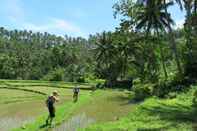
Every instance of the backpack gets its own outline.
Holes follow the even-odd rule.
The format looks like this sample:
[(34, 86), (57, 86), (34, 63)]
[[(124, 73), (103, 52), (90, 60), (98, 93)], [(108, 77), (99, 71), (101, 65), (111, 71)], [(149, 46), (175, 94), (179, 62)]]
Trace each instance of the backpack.
[(49, 96), (47, 99), (46, 104), (47, 102), (47, 106), (53, 106), (54, 101), (53, 100), (53, 96)]
[(73, 92), (74, 90), (74, 93), (79, 93), (79, 88), (74, 88)]

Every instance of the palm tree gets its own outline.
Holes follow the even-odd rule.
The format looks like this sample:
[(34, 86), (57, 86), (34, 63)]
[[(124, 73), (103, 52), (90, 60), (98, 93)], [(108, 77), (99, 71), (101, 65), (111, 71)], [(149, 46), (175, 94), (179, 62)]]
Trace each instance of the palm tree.
[(101, 73), (107, 80), (107, 82), (110, 87), (112, 87), (113, 83), (115, 82), (117, 77), (118, 77), (118, 73), (116, 72), (119, 72), (118, 67), (117, 70), (112, 71), (116, 65), (115, 63), (117, 58), (116, 51), (117, 51), (115, 47), (112, 42), (112, 33), (110, 32), (104, 32), (100, 35), (101, 34), (97, 34), (96, 43), (96, 48), (94, 49), (95, 53), (95, 55), (97, 63), (97, 71)]
[[(172, 2), (165, 4), (165, 5), (160, 2), (162, 1), (156, 0), (148, 0), (146, 4), (146, 5), (143, 6), (141, 11), (138, 12), (136, 18), (137, 23), (136, 28), (139, 29), (145, 29), (147, 33), (147, 34), (151, 34), (153, 32), (157, 37), (158, 38), (160, 37), (159, 32), (165, 31), (165, 30), (168, 25), (168, 21), (171, 25), (173, 22), (174, 21), (170, 18), (170, 14), (168, 12), (166, 15), (165, 10), (165, 9), (173, 4)], [(161, 60), (165, 76), (166, 80), (168, 76), (164, 60), (164, 55), (161, 44), (157, 42), (159, 45), (160, 52), (161, 58)]]
[[(169, 41), (170, 41), (173, 52), (174, 53), (177, 66), (179, 73), (182, 77), (183, 73), (180, 62), (179, 56), (177, 50), (177, 48), (174, 35), (170, 22), (171, 21), (167, 21), (167, 26), (169, 34)], [(182, 8), (182, 4), (181, 0), (175, 0), (175, 2), (177, 2), (180, 6), (181, 10)], [(165, 11), (165, 13), (168, 14), (168, 9), (166, 6)], [(165, 5), (167, 3), (166, 0), (163, 0), (163, 4)]]
[[(176, 44), (174, 34), (172, 29), (170, 20), (167, 20), (167, 26), (169, 34), (169, 39), (173, 53), (174, 53), (175, 59), (177, 65), (177, 69), (178, 69), (180, 75), (182, 76), (183, 72), (181, 66), (179, 57)], [(182, 1), (180, 0), (172, 0), (170, 1), (175, 1), (180, 7), (182, 10)], [(168, 6), (164, 6), (165, 14), (169, 14), (168, 11)], [(146, 5), (149, 1), (152, 1), (150, 0), (137, 0), (141, 2), (139, 3), (145, 2)], [(167, 0), (161, 0), (161, 3), (162, 1), (164, 5), (168, 5), (166, 4), (167, 2)]]
[(197, 13), (197, 0), (195, 0), (194, 3), (194, 13)]
[(185, 25), (186, 37), (186, 44), (188, 48), (189, 62), (193, 61), (192, 60), (192, 42), (191, 38), (192, 26), (191, 20), (192, 12), (192, 0), (183, 0), (185, 9), (186, 11), (186, 21)]

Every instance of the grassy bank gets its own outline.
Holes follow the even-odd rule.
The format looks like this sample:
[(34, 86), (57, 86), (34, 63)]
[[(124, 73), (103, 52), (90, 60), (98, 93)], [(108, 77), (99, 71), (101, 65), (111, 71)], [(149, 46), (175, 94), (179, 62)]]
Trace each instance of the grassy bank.
[(191, 90), (189, 92), (180, 94), (175, 98), (171, 99), (165, 99), (151, 98), (146, 100), (135, 108), (133, 112), (131, 112), (128, 116), (121, 119), (117, 121), (93, 125), (85, 129), (81, 129), (81, 131), (159, 131), (163, 130), (176, 131), (190, 131), (194, 130), (195, 131), (197, 128), (196, 124), (197, 122), (197, 117), (196, 119), (197, 112), (197, 108), (192, 105), (193, 94), (197, 87), (197, 86), (193, 86)]

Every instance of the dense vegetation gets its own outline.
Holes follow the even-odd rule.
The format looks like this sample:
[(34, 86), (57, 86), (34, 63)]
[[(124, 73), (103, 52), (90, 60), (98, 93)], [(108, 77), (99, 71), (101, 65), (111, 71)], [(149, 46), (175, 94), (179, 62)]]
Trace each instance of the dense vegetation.
[[(134, 104), (137, 106), (133, 112), (125, 118), (121, 119), (117, 118), (116, 122), (94, 125), (83, 130), (176, 130), (193, 130), (192, 126), (197, 121), (194, 117), (196, 114), (196, 99), (192, 98), (197, 96), (196, 86), (197, 72), (197, 0), (124, 0), (120, 0), (113, 6), (114, 12), (114, 16), (121, 19), (120, 25), (113, 32), (109, 31), (105, 31), (92, 35), (87, 39), (80, 37), (77, 38), (65, 36), (58, 36), (46, 33), (35, 32), (23, 30), (8, 30), (2, 27), (0, 29), (0, 79), (35, 80), (47, 80), (37, 82), (32, 81), (18, 81), (1, 80), (0, 88), (4, 90), (13, 89), (19, 91), (23, 91), (45, 95), (56, 87), (64, 96), (64, 88), (71, 89), (76, 85), (79, 85), (87, 90), (91, 89), (107, 87), (115, 88), (122, 87), (131, 88), (133, 92), (118, 91), (116, 101), (120, 96), (121, 100), (133, 99), (125, 104)], [(69, 102), (58, 108), (56, 125), (68, 118), (70, 114), (64, 115), (67, 110), (64, 109), (69, 105), (68, 111), (73, 113), (73, 109), (80, 107), (83, 104), (87, 104), (93, 96), (89, 93), (82, 96), (82, 99), (75, 105)], [(168, 8), (176, 4), (179, 6), (181, 11), (186, 13), (183, 27), (175, 28), (175, 22)], [(96, 106), (107, 108), (105, 101), (110, 100), (106, 94), (111, 92), (109, 90), (92, 92), (97, 97), (106, 99), (98, 102)], [(35, 130), (43, 121), (45, 116), (36, 119), (34, 123), (25, 125), (27, 130)], [(139, 104), (135, 103), (149, 97), (152, 97)], [(86, 105), (86, 111), (95, 107)], [(9, 102), (21, 100), (13, 97)], [(60, 82), (46, 82), (49, 81), (65, 81), (68, 83)], [(122, 97), (125, 92), (128, 98)], [(113, 109), (116, 103), (111, 103)], [(21, 82), (25, 85), (16, 85)], [(115, 95), (114, 91), (110, 95)], [(72, 94), (70, 89), (69, 96)], [(5, 103), (8, 101), (1, 101)], [(15, 130), (22, 130), (20, 128)], [(83, 82), (89, 82), (88, 84)]]
[(25, 31), (27, 30), (21, 31), (16, 30), (12, 31), (9, 31), (3, 28), (0, 28), (0, 71), (0, 79), (32, 79), (37, 80), (41, 79), (48, 80), (59, 80), (74, 81), (85, 75), (86, 72), (89, 72), (91, 65), (91, 57), (88, 50), (90, 48), (88, 43), (85, 39), (81, 38), (73, 38), (65, 36), (64, 38), (55, 36), (56, 35), (51, 35), (47, 33), (34, 33), (30, 31)]
[[(196, 45), (196, 1), (172, 1), (170, 2), (154, 0), (133, 2), (132, 0), (121, 0), (114, 5), (115, 13), (114, 13), (116, 17), (121, 16), (121, 21), (120, 25), (115, 32), (105, 32), (90, 36), (88, 40), (82, 38), (63, 37), (53, 35), (46, 33), (35, 33), (31, 31), (26, 31), (14, 30), (10, 31), (0, 27), (0, 79), (35, 79), (54, 80), (77, 81), (84, 81), (85, 78), (90, 77), (96, 77), (106, 79), (109, 86), (113, 86), (114, 81), (135, 78), (139, 78), (143, 82), (157, 82), (160, 80), (167, 80), (170, 78), (175, 77), (183, 79), (186, 76), (192, 78), (196, 78), (196, 56), (197, 58)], [(184, 28), (173, 30), (174, 21), (171, 17), (170, 12), (168, 12), (168, 8), (177, 3), (180, 7), (180, 9), (186, 11), (186, 15)]]

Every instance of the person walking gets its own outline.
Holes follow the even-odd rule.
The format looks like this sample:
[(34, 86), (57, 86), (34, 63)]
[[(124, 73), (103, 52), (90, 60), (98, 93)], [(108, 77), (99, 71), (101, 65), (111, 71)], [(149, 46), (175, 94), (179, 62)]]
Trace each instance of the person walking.
[(79, 87), (77, 87), (77, 86), (73, 88), (73, 102), (77, 102), (78, 100), (78, 95), (80, 90)]
[(51, 95), (47, 98), (46, 103), (47, 109), (48, 107), (49, 114), (48, 118), (46, 120), (46, 125), (52, 125), (52, 122), (55, 117), (55, 105), (54, 104), (59, 101), (58, 95), (59, 96), (58, 92), (56, 90), (54, 91), (53, 91)]

